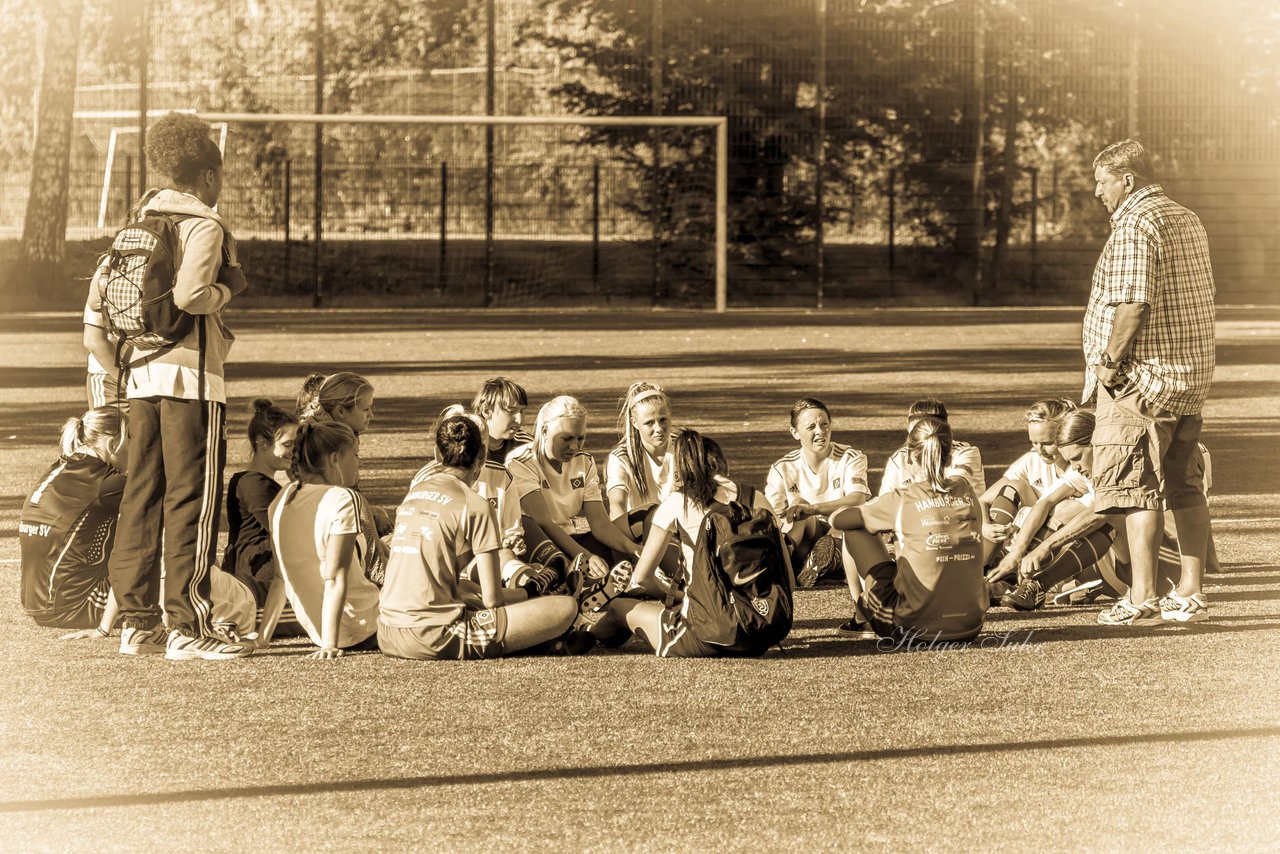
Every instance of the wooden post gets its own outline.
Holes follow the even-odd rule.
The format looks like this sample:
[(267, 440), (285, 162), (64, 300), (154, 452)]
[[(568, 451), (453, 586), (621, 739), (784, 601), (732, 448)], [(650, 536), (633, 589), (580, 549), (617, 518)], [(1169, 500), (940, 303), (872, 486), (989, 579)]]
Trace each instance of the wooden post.
[[(484, 198), (485, 265), (484, 270), (484, 305), (489, 308), (495, 304), (494, 255), (495, 200), (494, 195), (494, 125), (485, 125)], [(495, 0), (486, 0), (486, 40), (485, 115), (491, 116), (495, 115), (495, 76), (496, 54), (495, 21)]]
[(591, 226), (592, 245), (591, 260), (591, 277), (593, 298), (599, 296), (600, 244), (600, 170), (599, 160), (595, 160), (592, 166)]
[[(314, 155), (312, 281), (313, 307), (320, 307), (323, 297), (322, 247), (323, 235), (323, 127), (318, 121), (314, 126)], [(315, 41), (314, 45), (315, 77), (314, 104), (316, 114), (324, 114), (324, 0), (315, 0)]]
[[(147, 189), (147, 175), (145, 151), (148, 107), (148, 91), (150, 36), (150, 12), (151, 0), (142, 0), (140, 28), (138, 111), (139, 173), (140, 193), (145, 193)], [(132, 205), (132, 195), (128, 204)]]
[(442, 161), (440, 167), (439, 225), (438, 269), (437, 282), (437, 291), (442, 295), (446, 289), (448, 283), (447, 262), (448, 208), (448, 170), (447, 161)]
[(817, 0), (818, 53), (816, 75), (816, 114), (815, 153), (815, 194), (816, 308), (823, 308), (825, 297), (825, 209), (824, 205), (825, 175), (826, 95), (828, 0)]

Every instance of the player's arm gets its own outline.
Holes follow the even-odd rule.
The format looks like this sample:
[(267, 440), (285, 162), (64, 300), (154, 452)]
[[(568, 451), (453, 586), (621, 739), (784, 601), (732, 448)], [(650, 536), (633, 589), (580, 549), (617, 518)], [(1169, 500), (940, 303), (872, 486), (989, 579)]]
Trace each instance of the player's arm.
[(500, 607), (504, 604), (502, 586), (497, 551), (487, 551), (476, 555), (477, 567), (477, 577), (479, 582), (481, 602), (485, 608), (492, 609)]
[(338, 646), (340, 620), (347, 599), (347, 575), (355, 567), (356, 533), (331, 533), (327, 542), (321, 624), (321, 649), (308, 657), (320, 659), (338, 658), (342, 653)]
[(641, 548), (632, 577), (632, 584), (651, 595), (662, 597), (671, 592), (670, 581), (662, 574), (656, 573), (670, 540), (670, 529), (661, 528), (655, 520)]
[(1019, 577), (1029, 577), (1037, 572), (1044, 561), (1048, 559), (1056, 548), (1075, 539), (1081, 534), (1105, 519), (1105, 515), (1093, 512), (1082, 512), (1070, 519), (1060, 528), (1049, 535), (1023, 558), (1019, 566)]
[(183, 241), (182, 260), (176, 273), (173, 291), (174, 305), (191, 314), (201, 315), (215, 313), (224, 307), (231, 298), (232, 292), (228, 286), (218, 282), (223, 263), (223, 246), (224, 230), (221, 225), (209, 219), (197, 218), (192, 223)]
[(988, 573), (987, 581), (995, 581), (1017, 572), (1022, 559), (1026, 554), (1033, 539), (1050, 517), (1054, 507), (1059, 503), (1076, 495), (1074, 489), (1067, 483), (1060, 483), (1049, 493), (1044, 496), (1033, 505), (1021, 527), (1010, 543), (1007, 552), (998, 565)]
[(117, 357), (116, 348), (103, 327), (87, 323), (83, 327), (82, 343), (87, 352), (95, 358), (99, 364), (108, 369), (116, 364)]
[(112, 589), (108, 589), (107, 602), (98, 625), (93, 628), (74, 631), (59, 636), (59, 640), (72, 640), (102, 638), (109, 637), (120, 610)]
[(640, 546), (628, 536), (624, 535), (608, 516), (605, 511), (603, 502), (596, 500), (588, 500), (583, 502), (583, 513), (587, 520), (592, 534), (603, 544), (617, 552), (633, 556), (639, 555)]

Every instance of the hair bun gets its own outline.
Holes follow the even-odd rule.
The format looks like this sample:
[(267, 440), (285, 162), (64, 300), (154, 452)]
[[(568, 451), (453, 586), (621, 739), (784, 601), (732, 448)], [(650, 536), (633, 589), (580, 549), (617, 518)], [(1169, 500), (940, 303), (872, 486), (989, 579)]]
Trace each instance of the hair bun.
[(252, 408), (255, 413), (266, 411), (274, 406), (273, 400), (266, 398), (255, 398), (252, 403)]

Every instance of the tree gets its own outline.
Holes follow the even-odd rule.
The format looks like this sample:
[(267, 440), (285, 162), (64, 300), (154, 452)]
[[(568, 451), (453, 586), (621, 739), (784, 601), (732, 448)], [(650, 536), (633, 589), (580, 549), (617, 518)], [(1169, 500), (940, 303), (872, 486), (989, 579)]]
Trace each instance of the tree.
[(40, 303), (40, 291), (62, 287), (74, 104), (83, 0), (47, 0), (44, 4), (46, 32), (43, 50), (43, 68), (39, 91), (30, 187), (18, 265), (6, 285), (9, 305), (13, 307), (34, 307)]

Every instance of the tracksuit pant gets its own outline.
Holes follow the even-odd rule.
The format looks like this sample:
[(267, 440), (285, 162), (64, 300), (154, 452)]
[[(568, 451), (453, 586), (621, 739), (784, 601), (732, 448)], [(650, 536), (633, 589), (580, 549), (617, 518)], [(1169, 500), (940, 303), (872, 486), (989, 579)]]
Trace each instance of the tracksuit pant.
[[(128, 426), (129, 465), (114, 547), (109, 562), (109, 576), (124, 624), (149, 629), (161, 620), (157, 602), (162, 602), (169, 627), (194, 638), (211, 634), (212, 608), (210, 573), (215, 564), (222, 497), (222, 481), (226, 452), (224, 403), (156, 397), (131, 399)], [(160, 592), (163, 554), (163, 600)]]

